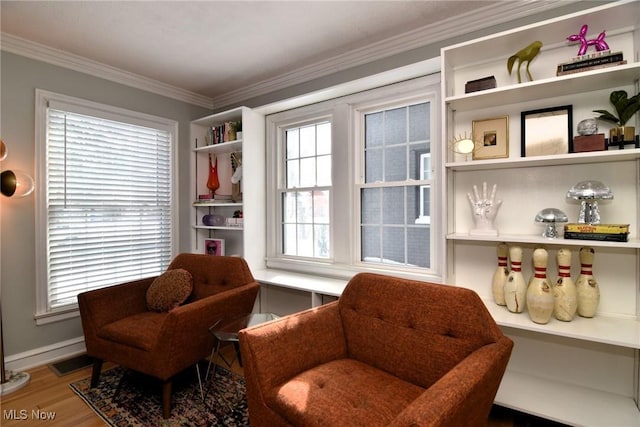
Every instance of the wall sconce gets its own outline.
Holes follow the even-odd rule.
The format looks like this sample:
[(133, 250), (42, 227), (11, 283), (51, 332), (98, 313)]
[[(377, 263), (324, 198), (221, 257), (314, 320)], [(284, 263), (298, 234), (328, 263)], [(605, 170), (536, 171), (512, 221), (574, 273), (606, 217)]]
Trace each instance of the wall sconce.
[[(0, 191), (4, 196), (17, 198), (24, 197), (32, 193), (35, 187), (33, 179), (30, 175), (25, 172), (18, 170), (7, 170), (0, 173)], [(7, 148), (4, 142), (0, 139), (0, 161), (4, 160), (7, 156)]]

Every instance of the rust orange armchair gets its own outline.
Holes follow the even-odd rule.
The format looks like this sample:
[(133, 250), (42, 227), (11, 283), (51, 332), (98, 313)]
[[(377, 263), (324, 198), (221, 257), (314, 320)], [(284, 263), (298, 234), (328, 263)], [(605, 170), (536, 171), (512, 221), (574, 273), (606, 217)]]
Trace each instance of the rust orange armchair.
[(91, 383), (92, 387), (98, 383), (103, 361), (107, 360), (133, 370), (158, 378), (163, 381), (163, 418), (169, 418), (171, 409), (172, 377), (210, 354), (214, 341), (207, 329), (220, 318), (235, 317), (252, 311), (259, 287), (255, 281), (245, 260), (237, 257), (224, 257), (193, 254), (180, 254), (170, 264), (167, 271), (178, 269), (186, 270), (192, 278), (193, 288), (185, 303), (165, 312), (148, 310), (147, 291), (155, 278), (150, 278), (79, 294), (78, 299), (87, 353), (95, 359)]
[(361, 272), (351, 280), (338, 301), (241, 331), (239, 336), (243, 360), (251, 427), (333, 425), (348, 426), (486, 426), (492, 405), (512, 350), (513, 342), (503, 335), (476, 293), (466, 289)]

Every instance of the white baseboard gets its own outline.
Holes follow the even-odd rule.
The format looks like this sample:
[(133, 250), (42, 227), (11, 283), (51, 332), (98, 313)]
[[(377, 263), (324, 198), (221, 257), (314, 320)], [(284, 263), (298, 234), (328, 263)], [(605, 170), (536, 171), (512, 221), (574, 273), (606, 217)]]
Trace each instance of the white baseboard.
[(5, 369), (15, 371), (21, 371), (44, 365), (62, 359), (84, 353), (86, 350), (84, 337), (78, 337), (69, 340), (31, 350), (21, 353), (6, 357), (5, 362)]

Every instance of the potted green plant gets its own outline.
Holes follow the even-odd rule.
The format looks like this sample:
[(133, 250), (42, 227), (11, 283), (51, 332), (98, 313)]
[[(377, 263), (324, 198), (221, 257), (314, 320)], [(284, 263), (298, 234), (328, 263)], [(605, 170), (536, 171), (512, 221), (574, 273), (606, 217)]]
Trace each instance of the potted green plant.
[(640, 109), (640, 93), (628, 99), (627, 91), (621, 90), (617, 90), (610, 93), (610, 103), (614, 106), (616, 115), (606, 110), (592, 110), (600, 115), (597, 119), (613, 123), (617, 126), (610, 130), (610, 141), (621, 137), (625, 141), (635, 141), (635, 127), (625, 125)]

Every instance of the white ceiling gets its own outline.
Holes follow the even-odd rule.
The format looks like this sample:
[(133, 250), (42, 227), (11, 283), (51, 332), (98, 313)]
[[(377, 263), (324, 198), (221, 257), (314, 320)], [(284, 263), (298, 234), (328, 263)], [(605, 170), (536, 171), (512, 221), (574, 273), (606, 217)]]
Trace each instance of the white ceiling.
[[(13, 1), (1, 0), (0, 7), (2, 33), (34, 42), (203, 96), (215, 101), (251, 87), (257, 90), (262, 85), (262, 92), (287, 84), (287, 77), (305, 74), (310, 78), (344, 69), (361, 61), (415, 47), (395, 44), (393, 52), (383, 51), (391, 38), (402, 42), (401, 34), (420, 34), (420, 42), (425, 45), (453, 22), (477, 21), (476, 11), (485, 15), (498, 7), (505, 9), (505, 2), (475, 0), (471, 1), (199, 1)], [(289, 83), (300, 82), (290, 77)]]

